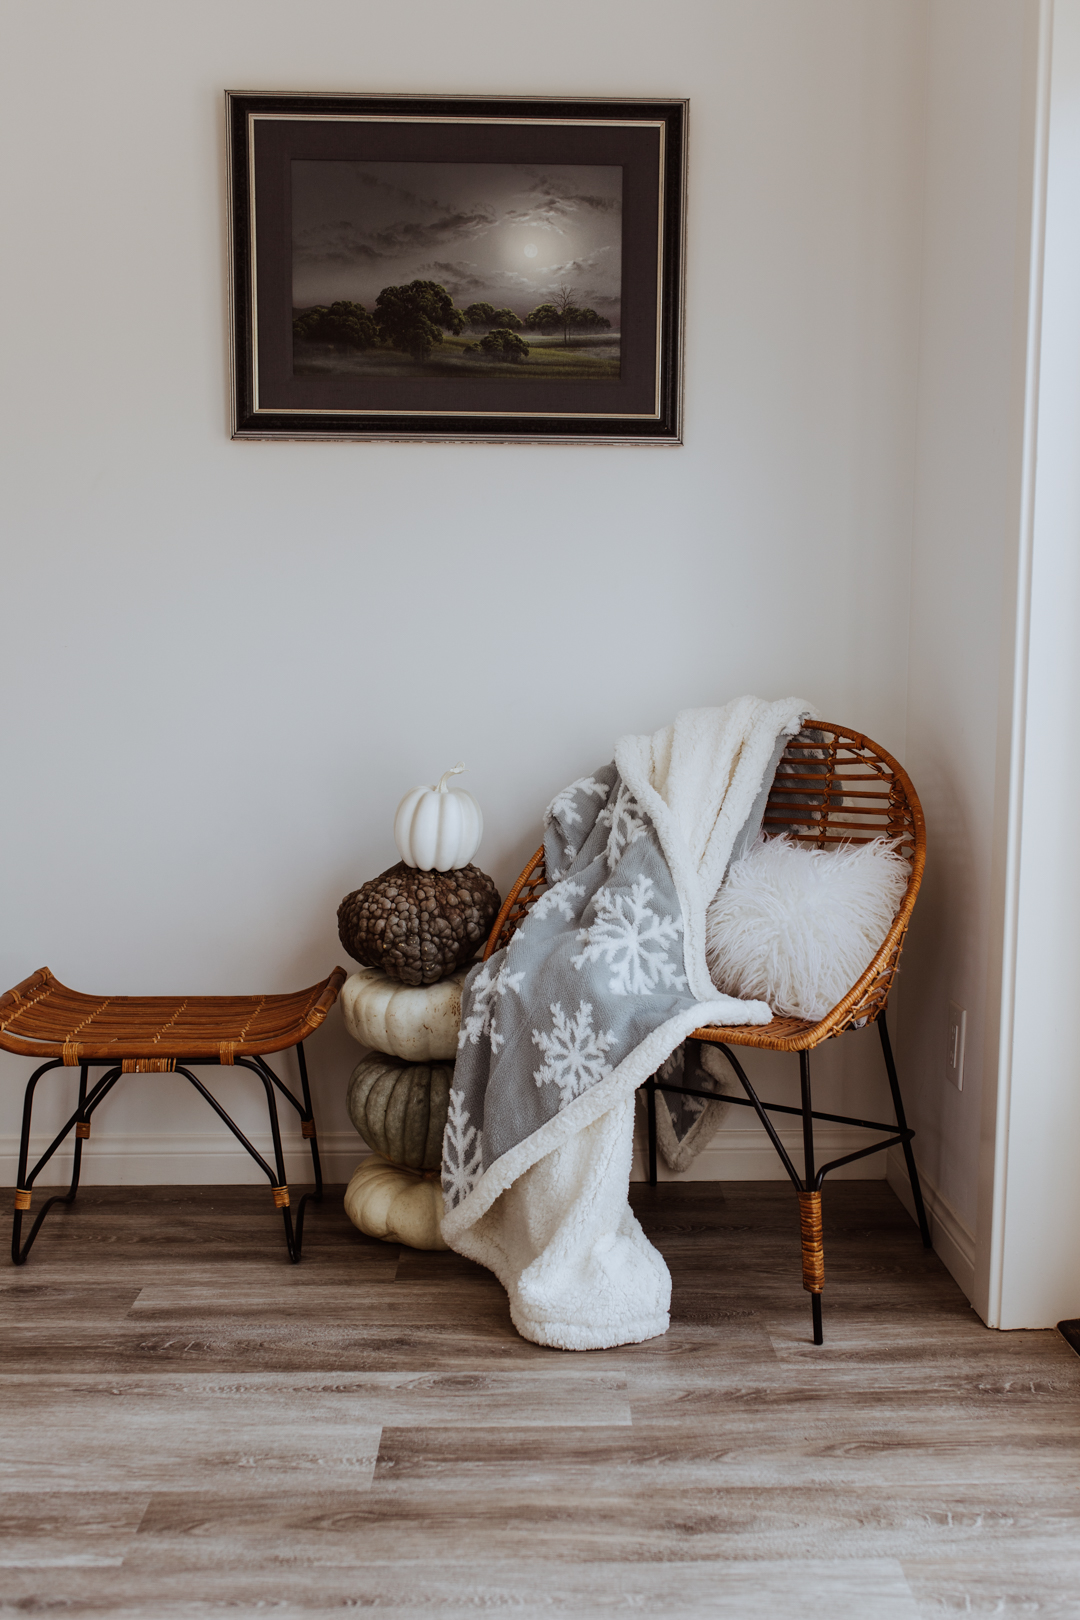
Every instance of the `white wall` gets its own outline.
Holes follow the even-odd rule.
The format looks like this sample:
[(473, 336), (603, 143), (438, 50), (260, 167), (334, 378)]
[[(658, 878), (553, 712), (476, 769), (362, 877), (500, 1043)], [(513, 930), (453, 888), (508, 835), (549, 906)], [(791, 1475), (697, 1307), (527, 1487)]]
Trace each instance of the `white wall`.
[[(11, 985), (44, 962), (73, 987), (122, 993), (279, 990), (314, 981), (342, 956), (333, 919), (340, 895), (392, 863), (391, 813), (402, 791), (463, 757), (488, 822), (479, 860), (505, 886), (536, 842), (540, 811), (557, 786), (609, 757), (620, 733), (654, 729), (682, 706), (798, 691), (904, 757), (921, 177), (920, 150), (925, 6), (915, 0), (599, 0), (526, 4), (252, 0), (9, 2), (0, 96), (5, 176), (4, 602), (4, 756), (0, 980)], [(224, 88), (687, 96), (691, 99), (686, 446), (677, 449), (233, 443), (228, 440)], [(177, 1078), (131, 1080), (96, 1128), (89, 1173), (104, 1179), (222, 1180), (239, 1172), (233, 1156), (206, 1157), (221, 1133)], [(857, 1037), (822, 1055), (822, 1103), (884, 1106), (873, 1039)], [(354, 1053), (336, 1022), (311, 1043), (322, 1129), (346, 1131), (340, 1093)], [(25, 1062), (4, 1060), (0, 1141), (10, 1173)]]
[[(1036, 0), (934, 0), (930, 7), (925, 148), (926, 197), (923, 245), (906, 762), (920, 794), (928, 824), (928, 867), (904, 958), (900, 1059), (917, 1136), (916, 1152), (934, 1213), (935, 1243), (962, 1284), (986, 1311), (985, 1264), (976, 1286), (976, 1232), (989, 1245), (990, 1210), (980, 1211), (980, 1135), (986, 1118), (993, 1143), (1003, 941), (1003, 878), (1008, 830), (1017, 573), (1019, 565), (1039, 10)], [(967, 1042), (962, 1093), (944, 1078), (948, 1002), (967, 1010)], [(903, 1163), (894, 1155), (889, 1179), (906, 1196)], [(982, 1168), (984, 1193), (993, 1180), (992, 1157)]]

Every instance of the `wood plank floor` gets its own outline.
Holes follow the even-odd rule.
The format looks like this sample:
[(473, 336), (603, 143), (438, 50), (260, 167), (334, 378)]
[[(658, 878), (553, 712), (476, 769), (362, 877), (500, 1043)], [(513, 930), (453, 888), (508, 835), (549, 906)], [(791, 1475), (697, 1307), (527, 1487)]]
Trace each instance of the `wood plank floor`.
[(1000, 1334), (984, 1329), (885, 1183), (840, 1182), (826, 1190), (826, 1346), (814, 1348), (800, 1276), (795, 1198), (781, 1183), (633, 1187), (638, 1216), (669, 1261), (674, 1281), (672, 1330), (650, 1344), (577, 1356), (537, 1348), (515, 1335), (501, 1288), (489, 1274), (453, 1255), (400, 1250), (363, 1238), (345, 1221), (338, 1190), (310, 1217), (303, 1264), (290, 1267), (268, 1194), (257, 1188), (85, 1189), (74, 1211), (53, 1211), (25, 1268), (0, 1268), (0, 1614), (225, 1618), (270, 1611), (276, 1620), (313, 1620), (365, 1608), (395, 1616), (651, 1614), (760, 1620), (819, 1612), (830, 1620), (920, 1620), (956, 1614), (1080, 1618), (1080, 1359), (1055, 1331)]

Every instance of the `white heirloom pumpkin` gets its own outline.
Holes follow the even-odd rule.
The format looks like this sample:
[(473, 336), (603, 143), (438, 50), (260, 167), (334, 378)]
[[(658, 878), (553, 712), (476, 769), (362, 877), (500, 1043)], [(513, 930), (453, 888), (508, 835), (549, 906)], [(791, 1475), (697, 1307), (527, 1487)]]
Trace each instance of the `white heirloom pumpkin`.
[(411, 987), (391, 978), (379, 968), (362, 967), (347, 979), (339, 995), (346, 1029), (358, 1043), (417, 1064), (453, 1060), (457, 1054), (463, 984), (470, 968), (462, 968), (434, 985)]
[(415, 788), (402, 799), (395, 816), (394, 838), (401, 857), (408, 866), (421, 870), (449, 871), (468, 865), (479, 846), (483, 831), (483, 818), (476, 799), (464, 789), (447, 789), (447, 779), (465, 770), (464, 765), (458, 764), (443, 775), (436, 786)]
[(358, 1166), (349, 1183), (344, 1198), (344, 1207), (349, 1218), (358, 1229), (373, 1237), (419, 1249), (444, 1250), (449, 1247), (441, 1238), (440, 1225), (444, 1210), (441, 1188), (437, 1177), (427, 1177), (394, 1165), (374, 1151)]

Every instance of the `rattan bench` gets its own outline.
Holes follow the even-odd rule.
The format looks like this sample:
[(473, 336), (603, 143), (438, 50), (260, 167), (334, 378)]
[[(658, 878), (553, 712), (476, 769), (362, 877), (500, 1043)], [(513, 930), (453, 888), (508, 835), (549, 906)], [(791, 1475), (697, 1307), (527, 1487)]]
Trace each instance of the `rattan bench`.
[[(43, 1060), (26, 1083), (12, 1233), (12, 1263), (22, 1265), (51, 1206), (74, 1201), (79, 1183), (83, 1145), (91, 1133), (91, 1116), (124, 1074), (180, 1073), (204, 1098), (268, 1178), (276, 1207), (281, 1208), (289, 1258), (300, 1261), (305, 1207), (322, 1196), (322, 1178), (303, 1041), (321, 1025), (347, 975), (338, 967), (321, 983), (300, 991), (278, 995), (175, 997), (92, 996), (69, 990), (45, 967), (0, 997), (0, 1049)], [(258, 1076), (265, 1090), (275, 1161), (271, 1167), (200, 1079), (191, 1072), (189, 1064), (247, 1068)], [(32, 1168), (28, 1164), (34, 1094), (41, 1076), (57, 1067), (80, 1069), (78, 1103), (74, 1112)], [(274, 1088), (295, 1107), (311, 1151), (316, 1190), (301, 1197), (293, 1222)], [(71, 1184), (67, 1193), (51, 1197), (41, 1209), (24, 1244), (21, 1240), (23, 1216), (31, 1207), (33, 1183), (73, 1130), (75, 1135)], [(265, 1061), (265, 1055), (296, 1047), (303, 1098), (295, 1096)], [(88, 1082), (91, 1067), (106, 1069), (93, 1085)]]
[[(701, 1043), (719, 1044), (747, 1095), (724, 1095), (724, 1101), (753, 1108), (798, 1195), (804, 1287), (811, 1296), (814, 1343), (823, 1343), (821, 1301), (824, 1286), (822, 1184), (830, 1171), (898, 1145), (903, 1151), (923, 1243), (929, 1249), (931, 1239), (899, 1083), (886, 1020), (886, 1006), (925, 865), (925, 825), (919, 800), (907, 775), (895, 759), (863, 735), (831, 722), (813, 721), (786, 745), (768, 796), (762, 829), (766, 836), (788, 833), (799, 843), (817, 848), (888, 837), (910, 862), (909, 882), (888, 934), (862, 975), (837, 1005), (821, 1020), (776, 1015), (768, 1025), (714, 1026), (695, 1029), (685, 1042), (684, 1079), (709, 1079), (701, 1063)], [(896, 1123), (872, 1121), (813, 1109), (809, 1053), (823, 1041), (871, 1023), (877, 1024)], [(800, 1060), (801, 1107), (761, 1101), (733, 1050), (733, 1045), (797, 1054)], [(547, 885), (544, 846), (539, 847), (513, 886), (494, 924), (484, 954), (485, 960), (509, 941)], [(883, 1139), (818, 1167), (815, 1159), (814, 1122), (818, 1120), (871, 1131)], [(662, 1082), (654, 1075), (644, 1082), (647, 1110), (650, 1184), (657, 1182), (656, 1092), (661, 1091), (715, 1101), (717, 1090)], [(803, 1175), (799, 1173), (769, 1116), (775, 1113), (801, 1118), (803, 1142)]]

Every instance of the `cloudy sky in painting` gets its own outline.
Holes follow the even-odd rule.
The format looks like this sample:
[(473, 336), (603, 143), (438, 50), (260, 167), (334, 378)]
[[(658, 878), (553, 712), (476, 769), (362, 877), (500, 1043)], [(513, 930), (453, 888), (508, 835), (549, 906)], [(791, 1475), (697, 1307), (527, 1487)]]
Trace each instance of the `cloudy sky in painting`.
[(346, 298), (372, 307), (381, 288), (423, 278), (443, 283), (460, 308), (478, 300), (509, 307), (522, 316), (565, 284), (573, 287), (577, 304), (592, 307), (619, 327), (622, 168), (614, 166), (297, 161), (292, 164), (293, 210), (293, 302), (296, 309)]

